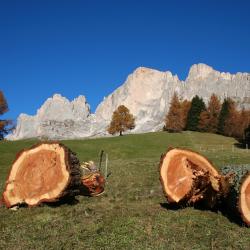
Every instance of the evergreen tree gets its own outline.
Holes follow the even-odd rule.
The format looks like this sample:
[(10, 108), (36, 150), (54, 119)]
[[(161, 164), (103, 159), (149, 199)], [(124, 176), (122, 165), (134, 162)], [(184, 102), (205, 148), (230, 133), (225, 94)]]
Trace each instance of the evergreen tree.
[(169, 131), (170, 132), (179, 132), (183, 129), (182, 114), (182, 109), (181, 104), (178, 97), (177, 93), (175, 92), (172, 98), (169, 110), (165, 120), (165, 130)]
[(215, 133), (217, 130), (219, 118), (220, 110), (221, 110), (221, 106), (220, 102), (218, 98), (214, 93), (210, 98), (207, 110), (201, 112), (200, 117), (199, 124), (198, 126), (200, 130), (206, 132), (210, 132)]
[(197, 131), (198, 131), (198, 128), (200, 117), (201, 112), (205, 110), (206, 108), (205, 104), (202, 98), (200, 98), (196, 95), (192, 100), (190, 109), (188, 113), (187, 122), (186, 130)]
[(244, 136), (243, 143), (247, 144), (249, 148), (250, 146), (250, 123), (249, 125), (244, 131)]
[(131, 115), (129, 109), (125, 106), (124, 105), (120, 105), (113, 113), (112, 118), (112, 120), (108, 128), (108, 132), (113, 135), (114, 134), (119, 132), (119, 135), (122, 136), (122, 133), (127, 130), (130, 129), (130, 130), (134, 128), (135, 126), (135, 120), (132, 114)]
[[(12, 129), (14, 128), (10, 128), (10, 125), (13, 123), (9, 120), (1, 120), (0, 118), (0, 139), (1, 141), (4, 137), (4, 135), (8, 134), (8, 132)], [(6, 100), (2, 91), (0, 91), (0, 115), (2, 115), (8, 111), (8, 105)]]
[(219, 134), (225, 134), (225, 123), (228, 117), (229, 117), (230, 103), (233, 101), (229, 98), (225, 98), (227, 99), (224, 99), (221, 110), (219, 116), (218, 126), (217, 131)]

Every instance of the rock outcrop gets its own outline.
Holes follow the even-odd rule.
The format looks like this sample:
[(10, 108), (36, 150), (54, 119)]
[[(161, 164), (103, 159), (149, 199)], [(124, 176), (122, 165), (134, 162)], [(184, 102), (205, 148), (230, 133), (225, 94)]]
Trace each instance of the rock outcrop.
[(110, 121), (113, 111), (121, 104), (126, 106), (136, 118), (136, 126), (133, 132), (139, 132), (154, 131), (163, 127), (163, 119), (174, 91), (180, 92), (183, 84), (178, 78), (177, 76), (173, 76), (171, 72), (161, 72), (156, 70), (140, 67), (134, 71), (134, 73), (129, 76), (124, 84), (107, 97), (96, 109), (96, 119), (104, 121), (107, 125)]
[(216, 71), (211, 67), (204, 64), (195, 64), (190, 69), (187, 79), (184, 81), (180, 81), (177, 76), (168, 71), (164, 72), (143, 67), (136, 69), (127, 79), (125, 83), (104, 99), (97, 108), (95, 114), (90, 114), (90, 108), (84, 96), (80, 96), (71, 102), (61, 95), (57, 94), (47, 100), (38, 111), (35, 116), (30, 116), (23, 114), (19, 116), (16, 130), (7, 138), (12, 140), (35, 137), (43, 137), (53, 139), (58, 139), (81, 138), (95, 136), (101, 136), (107, 134), (106, 129), (111, 119), (113, 111), (121, 104), (127, 106), (136, 118), (136, 128), (131, 132), (136, 133), (155, 131), (162, 129), (164, 122), (164, 118), (169, 107), (172, 95), (176, 91), (181, 98), (191, 100), (193, 96), (198, 95), (202, 97), (207, 102), (213, 92), (222, 99), (226, 97), (230, 97), (234, 99), (239, 106), (250, 108), (250, 73), (241, 73), (233, 74)]
[(58, 139), (67, 138), (74, 138), (90, 136), (90, 117), (91, 117), (89, 104), (86, 102), (86, 98), (84, 96), (80, 96), (71, 102), (67, 98), (63, 97), (59, 94), (55, 94), (52, 98), (48, 98), (45, 102), (37, 112), (36, 116), (29, 116), (25, 114), (21, 114), (18, 118), (17, 122), (17, 126), (13, 134), (8, 135), (7, 139), (13, 140), (17, 139), (37, 137), (44, 138)]

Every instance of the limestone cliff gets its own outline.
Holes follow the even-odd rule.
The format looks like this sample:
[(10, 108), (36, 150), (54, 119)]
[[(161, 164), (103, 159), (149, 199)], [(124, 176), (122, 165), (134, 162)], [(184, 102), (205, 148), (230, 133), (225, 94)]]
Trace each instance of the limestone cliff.
[(97, 108), (95, 114), (90, 114), (90, 108), (84, 96), (80, 96), (71, 102), (61, 95), (57, 94), (47, 100), (38, 111), (35, 116), (30, 116), (23, 114), (19, 116), (16, 131), (7, 137), (11, 140), (34, 137), (44, 137), (53, 139), (74, 138), (80, 138), (94, 136), (101, 136), (106, 134), (106, 129), (110, 121), (113, 111), (121, 104), (127, 106), (136, 118), (136, 127), (132, 132), (136, 133), (154, 131), (162, 129), (164, 118), (168, 110), (172, 95), (176, 91), (181, 98), (191, 100), (193, 96), (199, 95), (207, 102), (213, 92), (223, 100), (224, 97), (230, 97), (234, 99), (239, 106), (250, 108), (250, 73), (241, 73), (233, 74), (216, 71), (211, 67), (204, 64), (195, 64), (190, 69), (187, 79), (184, 81), (180, 81), (177, 76), (168, 71), (164, 72), (152, 69), (141, 67), (135, 70), (120, 87), (102, 101)]

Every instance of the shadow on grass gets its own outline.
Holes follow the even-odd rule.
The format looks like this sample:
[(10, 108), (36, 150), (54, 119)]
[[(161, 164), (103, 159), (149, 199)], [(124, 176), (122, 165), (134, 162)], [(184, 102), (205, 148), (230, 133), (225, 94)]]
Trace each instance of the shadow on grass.
[(246, 149), (246, 144), (242, 142), (236, 142), (238, 143), (234, 143), (234, 145), (236, 148), (245, 149)]
[(220, 208), (216, 207), (209, 209), (207, 207), (204, 203), (200, 202), (201, 203), (197, 203), (193, 206), (189, 205), (191, 206), (186, 205), (185, 203), (181, 204), (173, 203), (174, 204), (164, 203), (160, 203), (161, 207), (166, 208), (164, 209), (175, 210), (184, 209), (188, 207), (193, 207), (195, 209), (203, 211), (209, 211), (218, 212)]
[(50, 207), (58, 207), (64, 205), (71, 205), (71, 206), (75, 205), (79, 203), (79, 200), (74, 197), (70, 197), (71, 196), (67, 197), (64, 197), (59, 200), (55, 202), (46, 202), (42, 204), (49, 206)]
[(246, 226), (242, 220), (239, 214), (238, 212), (238, 214), (232, 211), (227, 209), (226, 207), (222, 206), (221, 206), (219, 210), (223, 216), (224, 216), (231, 222), (236, 224), (240, 226)]
[[(231, 222), (236, 224), (240, 226), (245, 226), (245, 225), (240, 217), (240, 215), (229, 210), (225, 207), (221, 205), (210, 209), (208, 209), (204, 204), (200, 203), (199, 204), (195, 204), (195, 206), (192, 206), (193, 208), (201, 211), (211, 211), (215, 213), (220, 213), (224, 216)], [(178, 204), (160, 203), (160, 206), (165, 209), (174, 211), (184, 209), (191, 206), (190, 206), (182, 205)]]
[(185, 207), (178, 204), (174, 204), (164, 203), (160, 203), (160, 206), (165, 209), (170, 210), (177, 210), (185, 208)]

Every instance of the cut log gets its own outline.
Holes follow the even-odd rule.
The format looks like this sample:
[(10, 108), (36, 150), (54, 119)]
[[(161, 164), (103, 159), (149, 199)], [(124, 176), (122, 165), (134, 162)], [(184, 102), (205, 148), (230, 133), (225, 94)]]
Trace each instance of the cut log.
[(79, 192), (79, 187), (81, 182), (80, 165), (79, 161), (74, 153), (64, 145), (54, 142), (47, 142), (38, 144), (29, 149), (21, 151), (17, 154), (16, 159), (12, 165), (9, 175), (7, 179), (5, 189), (3, 195), (3, 201), (8, 208), (16, 205), (25, 203), (30, 206), (35, 206), (43, 202), (52, 202), (57, 201), (61, 198), (67, 196), (76, 196)]
[(237, 166), (227, 166), (222, 168), (221, 170), (223, 174), (233, 174), (233, 178), (232, 178), (230, 190), (228, 195), (225, 199), (227, 207), (235, 214), (239, 216), (246, 225), (250, 226), (250, 165), (239, 165)]
[(162, 155), (160, 163), (160, 179), (164, 192), (169, 203), (174, 203), (186, 205), (192, 205), (203, 200), (208, 207), (214, 207), (217, 203), (219, 196), (226, 194), (227, 185), (223, 185), (223, 181), (224, 177), (220, 176), (214, 165), (203, 156), (198, 153), (184, 149), (174, 148)]
[(82, 176), (82, 185), (83, 185), (82, 189), (82, 193), (83, 195), (92, 196), (97, 196), (103, 193), (104, 191), (105, 182), (105, 178), (103, 176), (100, 172), (94, 172), (87, 175)]
[(80, 167), (81, 169), (81, 175), (82, 173), (81, 182), (82, 182), (81, 193), (82, 195), (93, 196), (97, 196), (103, 193), (104, 191), (105, 183), (105, 179), (100, 170), (95, 164), (93, 161), (88, 161), (90, 162), (83, 162)]

